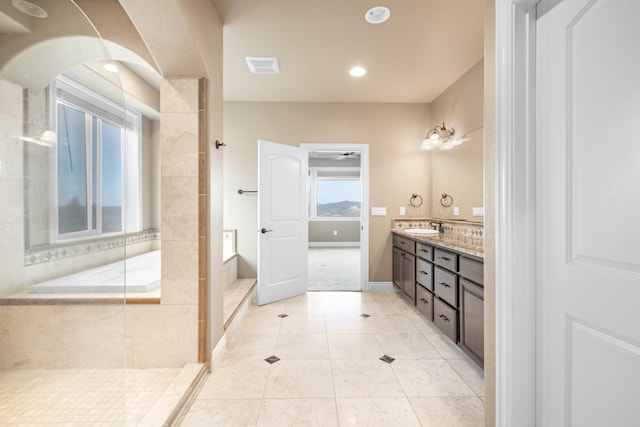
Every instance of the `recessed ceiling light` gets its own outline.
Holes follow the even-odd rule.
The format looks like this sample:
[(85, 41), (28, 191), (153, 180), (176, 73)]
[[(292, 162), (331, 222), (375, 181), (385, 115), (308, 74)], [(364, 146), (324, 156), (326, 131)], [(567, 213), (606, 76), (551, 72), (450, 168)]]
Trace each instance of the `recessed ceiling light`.
[(40, 18), (45, 18), (48, 16), (46, 11), (39, 6), (35, 4), (25, 0), (12, 0), (11, 2), (12, 6), (21, 12), (33, 17)]
[(360, 77), (364, 76), (367, 72), (367, 70), (362, 67), (357, 66), (357, 67), (352, 68), (349, 72), (350, 75), (354, 77)]
[(116, 64), (111, 63), (107, 63), (103, 65), (103, 68), (107, 71), (112, 73), (116, 73), (118, 72), (118, 68)]
[(379, 6), (378, 7), (374, 7), (370, 9), (366, 12), (365, 17), (366, 21), (372, 24), (377, 24), (382, 23), (389, 19), (391, 12), (387, 7)]

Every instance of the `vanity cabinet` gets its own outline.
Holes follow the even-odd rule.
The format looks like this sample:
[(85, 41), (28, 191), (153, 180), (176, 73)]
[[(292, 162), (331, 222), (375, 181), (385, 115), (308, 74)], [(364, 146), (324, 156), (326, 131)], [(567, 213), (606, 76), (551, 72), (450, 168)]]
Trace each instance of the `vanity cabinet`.
[(418, 311), (430, 320), (468, 355), (482, 367), (484, 359), (484, 306), (483, 287), (484, 267), (482, 258), (462, 252), (438, 246), (437, 243), (430, 244), (393, 234), (393, 284), (414, 303)]

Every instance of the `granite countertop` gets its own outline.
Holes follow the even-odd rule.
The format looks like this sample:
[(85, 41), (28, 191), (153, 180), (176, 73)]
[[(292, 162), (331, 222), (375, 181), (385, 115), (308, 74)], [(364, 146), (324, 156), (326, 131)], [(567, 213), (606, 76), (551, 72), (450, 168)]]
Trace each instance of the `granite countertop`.
[(416, 241), (454, 250), (463, 253), (482, 258), (484, 258), (484, 247), (479, 245), (477, 246), (470, 244), (455, 236), (448, 236), (445, 234), (441, 233), (437, 235), (424, 235), (409, 233), (401, 229), (392, 229), (392, 233), (415, 240)]

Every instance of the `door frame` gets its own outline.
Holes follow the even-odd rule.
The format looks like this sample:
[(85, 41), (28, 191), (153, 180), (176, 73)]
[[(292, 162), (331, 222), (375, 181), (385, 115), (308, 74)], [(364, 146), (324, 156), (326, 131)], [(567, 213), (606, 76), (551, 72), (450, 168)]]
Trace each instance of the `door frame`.
[(369, 210), (369, 144), (347, 143), (301, 143), (300, 147), (310, 152), (317, 151), (357, 151), (361, 152), (360, 169), (362, 192), (361, 209), (361, 216), (360, 220), (361, 226), (360, 254), (361, 274), (361, 292), (369, 291), (369, 218), (368, 214)]
[(538, 380), (537, 367), (538, 354), (536, 320), (538, 314), (537, 293), (538, 270), (537, 265), (538, 231), (535, 224), (539, 213), (536, 203), (536, 151), (535, 138), (536, 6), (539, 0), (496, 0), (495, 29), (496, 51), (495, 100), (496, 104), (495, 153), (495, 220), (496, 370), (496, 426), (535, 426), (539, 404), (536, 386)]

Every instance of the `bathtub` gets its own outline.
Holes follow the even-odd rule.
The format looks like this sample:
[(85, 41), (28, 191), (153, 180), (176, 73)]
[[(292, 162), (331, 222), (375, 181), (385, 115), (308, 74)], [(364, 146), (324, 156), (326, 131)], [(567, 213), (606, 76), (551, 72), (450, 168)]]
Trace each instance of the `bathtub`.
[(160, 264), (160, 249), (120, 261), (37, 284), (31, 287), (28, 293), (91, 293), (114, 292), (146, 292), (154, 290), (160, 286), (161, 273)]

